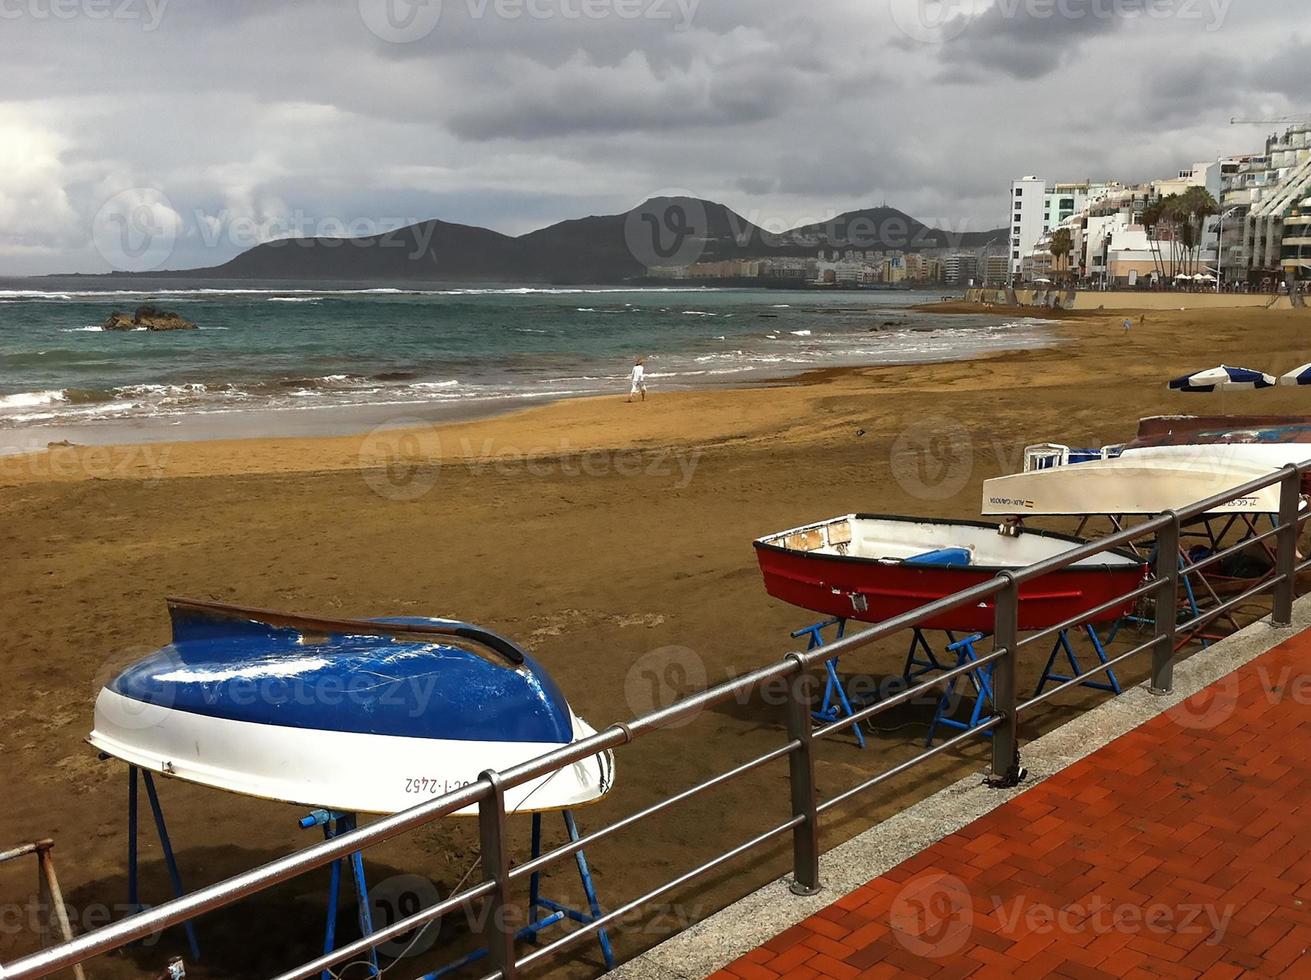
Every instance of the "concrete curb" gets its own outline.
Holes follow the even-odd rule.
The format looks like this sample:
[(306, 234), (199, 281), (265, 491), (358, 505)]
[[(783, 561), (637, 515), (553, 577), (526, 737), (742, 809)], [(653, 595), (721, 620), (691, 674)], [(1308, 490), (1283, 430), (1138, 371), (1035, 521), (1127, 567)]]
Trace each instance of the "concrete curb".
[(1175, 666), (1174, 691), (1168, 696), (1153, 696), (1144, 684), (1104, 703), (1058, 729), (1021, 747), (1029, 775), (1023, 786), (1002, 792), (982, 786), (982, 774), (964, 778), (821, 856), (822, 892), (812, 897), (797, 897), (789, 889), (789, 878), (776, 881), (606, 974), (621, 980), (694, 980), (707, 976), (1027, 790), (1171, 708), (1311, 626), (1311, 596), (1295, 603), (1292, 627), (1276, 629), (1266, 619), (1252, 625)]

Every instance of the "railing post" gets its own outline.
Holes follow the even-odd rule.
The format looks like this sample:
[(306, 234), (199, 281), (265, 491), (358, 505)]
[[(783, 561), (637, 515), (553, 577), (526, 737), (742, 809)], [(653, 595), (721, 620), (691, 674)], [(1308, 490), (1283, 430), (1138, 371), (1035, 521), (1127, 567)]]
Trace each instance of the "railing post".
[(792, 653), (787, 658), (798, 665), (798, 673), (788, 678), (786, 711), (788, 739), (800, 743), (799, 747), (789, 754), (789, 768), (792, 814), (805, 819), (793, 829), (794, 878), (791, 888), (793, 894), (805, 896), (816, 894), (820, 889), (819, 874), (819, 828), (813, 746), (813, 723), (810, 704), (811, 686), (814, 677), (800, 654)]
[(994, 649), (1005, 649), (1005, 655), (994, 663), (992, 682), (994, 709), (1003, 721), (993, 730), (993, 753), (990, 785), (1000, 788), (1015, 786), (1023, 777), (1019, 754), (1016, 684), (1018, 641), (1019, 586), (1013, 573), (1004, 570), (999, 575), (1006, 583), (995, 597)]
[(509, 857), (507, 847), (505, 793), (499, 774), (491, 770), (481, 773), (480, 779), (491, 783), (492, 793), (479, 803), (479, 823), (482, 868), (485, 881), (495, 880), (497, 888), (486, 898), (483, 908), (483, 933), (490, 960), (505, 980), (512, 980), (516, 977), (515, 924), (509, 921), (510, 909)]
[(1164, 512), (1171, 522), (1157, 533), (1154, 575), (1160, 581), (1154, 599), (1155, 643), (1152, 650), (1152, 670), (1149, 690), (1153, 695), (1163, 696), (1172, 693), (1177, 624), (1180, 568), (1180, 519), (1173, 510)]
[(1292, 465), (1284, 468), (1284, 474), (1281, 484), (1279, 522), (1277, 542), (1276, 572), (1280, 577), (1274, 592), (1272, 622), (1274, 626), (1289, 626), (1292, 622), (1293, 605), (1296, 598), (1297, 535), (1301, 484), (1300, 472)]

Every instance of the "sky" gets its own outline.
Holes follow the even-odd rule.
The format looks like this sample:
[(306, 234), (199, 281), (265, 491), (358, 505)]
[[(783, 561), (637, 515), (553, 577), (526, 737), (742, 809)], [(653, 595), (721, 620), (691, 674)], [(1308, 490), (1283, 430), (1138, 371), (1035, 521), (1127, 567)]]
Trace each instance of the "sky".
[(1311, 3), (1295, 0), (263, 0), (0, 0), (0, 276), (211, 266), (272, 237), (377, 233), (433, 217), (518, 234), (575, 216), (621, 212), (655, 195), (686, 194), (721, 201), (767, 230), (781, 230), (886, 201), (931, 225), (961, 232), (1006, 225), (1009, 181), (1018, 176), (1135, 181), (1171, 175), (1195, 162), (1260, 149), (1273, 125), (1230, 126), (1231, 117), (1267, 120), (1311, 111)]

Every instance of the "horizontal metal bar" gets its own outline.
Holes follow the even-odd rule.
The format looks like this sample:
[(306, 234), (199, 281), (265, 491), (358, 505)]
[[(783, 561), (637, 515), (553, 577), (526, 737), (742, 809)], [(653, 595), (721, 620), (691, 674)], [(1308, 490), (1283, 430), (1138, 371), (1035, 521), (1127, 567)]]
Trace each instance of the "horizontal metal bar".
[(786, 756), (800, 747), (800, 741), (793, 740), (777, 749), (681, 792), (580, 838), (514, 867), (509, 876), (511, 881), (529, 875), (556, 860), (567, 857), (640, 821), (763, 766)]
[(540, 948), (517, 961), (516, 968), (525, 968), (603, 928), (611, 922), (636, 910), (667, 893), (715, 869), (737, 857), (791, 830), (806, 819), (799, 815), (770, 830), (763, 833), (632, 901), (611, 911), (548, 945)]
[(1091, 678), (1110, 671), (1120, 664), (1144, 652), (1163, 640), (1168, 640), (1168, 635), (1154, 637), (1140, 644), (1129, 651), (1083, 672), (1080, 676), (1065, 682), (1040, 694), (1017, 706), (1017, 714), (1021, 714), (1028, 709), (1037, 705), (1062, 692), (1084, 684)]
[(195, 917), (342, 858), (358, 850), (382, 842), (480, 801), (491, 789), (484, 779), (454, 792), (293, 853), (83, 935), (61, 945), (33, 953), (5, 966), (4, 980), (23, 980), (48, 975)]
[(840, 731), (848, 729), (855, 724), (878, 715), (911, 700), (944, 683), (976, 670), (1005, 656), (1007, 652), (1004, 648), (992, 652), (970, 663), (956, 667), (937, 675), (928, 681), (882, 700), (875, 704), (858, 710), (849, 715), (827, 724), (813, 732), (812, 738), (821, 739)]
[(495, 889), (496, 882), (486, 881), (462, 893), (449, 898), (385, 927), (377, 929), (368, 936), (338, 948), (316, 959), (277, 976), (275, 980), (307, 980), (320, 974), (325, 970), (343, 961), (356, 956), (367, 955), (374, 947), (425, 925), (460, 906), (485, 897)]
[(1089, 624), (1092, 618), (1159, 590), (1166, 580), (1153, 576), (1142, 585), (1121, 596), (1084, 611), (1058, 625), (1045, 628), (1020, 640), (1017, 647), (1021, 648), (1067, 630)]
[(990, 730), (1000, 724), (1004, 719), (1000, 716), (993, 716), (959, 735), (955, 736), (880, 774), (826, 801), (818, 806), (818, 812), (823, 813), (872, 788), (907, 771), (928, 760)]
[(1284, 576), (1280, 574), (1271, 577), (1262, 583), (1219, 605), (1207, 610), (1177, 627), (1177, 632), (1182, 633), (1203, 626), (1208, 622), (1225, 614), (1264, 592), (1271, 590), (1277, 585), (1283, 582)]
[(1281, 528), (1278, 526), (1263, 533), (1245, 539), (1219, 552), (1213, 554), (1200, 561), (1180, 566), (1180, 574), (1192, 574), (1219, 562), (1226, 558), (1238, 553), (1253, 545), (1274, 537), (1280, 533)]
[(811, 667), (905, 630), (919, 626), (923, 621), (936, 618), (964, 606), (974, 606), (996, 595), (1006, 584), (1005, 580), (999, 577), (978, 584), (966, 590), (932, 602), (877, 624), (870, 628), (798, 655), (807, 669)]

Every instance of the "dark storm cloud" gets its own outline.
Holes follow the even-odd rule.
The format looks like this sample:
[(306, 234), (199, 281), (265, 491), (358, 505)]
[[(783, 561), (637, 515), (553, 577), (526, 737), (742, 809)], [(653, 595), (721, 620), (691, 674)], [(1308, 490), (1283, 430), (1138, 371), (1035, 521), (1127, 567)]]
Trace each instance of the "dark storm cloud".
[(962, 12), (944, 28), (945, 38), (941, 56), (949, 79), (968, 79), (970, 67), (993, 70), (1020, 80), (1038, 80), (1070, 63), (1090, 41), (1142, 27), (1153, 21), (1172, 21), (1206, 30), (1220, 24), (1232, 0), (992, 0), (991, 5), (974, 17)]

